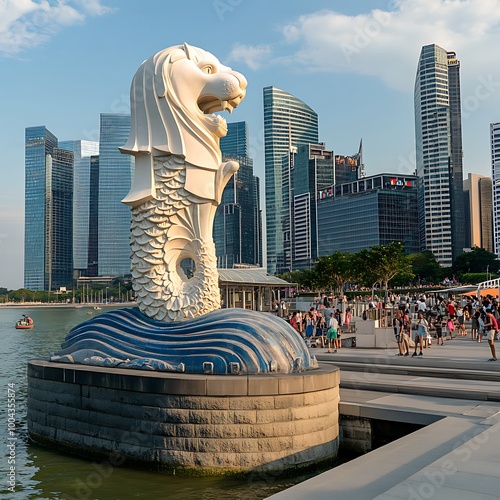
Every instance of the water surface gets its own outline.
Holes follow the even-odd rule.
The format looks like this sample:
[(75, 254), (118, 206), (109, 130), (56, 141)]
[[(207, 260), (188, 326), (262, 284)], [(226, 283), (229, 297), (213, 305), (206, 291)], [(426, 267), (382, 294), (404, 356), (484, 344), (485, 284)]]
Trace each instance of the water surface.
[[(8, 499), (79, 499), (120, 500), (148, 498), (161, 499), (196, 499), (209, 500), (238, 499), (253, 500), (262, 499), (304, 480), (314, 474), (292, 477), (282, 477), (267, 473), (254, 474), (244, 479), (226, 478), (188, 478), (121, 467), (112, 467), (109, 463), (82, 459), (33, 444), (28, 439), (26, 420), (27, 360), (46, 358), (54, 351), (58, 350), (66, 335), (72, 327), (93, 316), (111, 309), (105, 307), (96, 311), (93, 307), (73, 308), (48, 307), (0, 308), (0, 376), (2, 392), (0, 398), (0, 437), (2, 445), (0, 487), (0, 497)], [(16, 418), (14, 436), (9, 436), (7, 407), (9, 384), (13, 384), (16, 394)], [(8, 490), (9, 449), (7, 445), (15, 442), (15, 461), (16, 484), (14, 493)], [(32, 317), (35, 322), (34, 330), (15, 330), (14, 325), (23, 313)], [(8, 439), (14, 437), (15, 441)]]

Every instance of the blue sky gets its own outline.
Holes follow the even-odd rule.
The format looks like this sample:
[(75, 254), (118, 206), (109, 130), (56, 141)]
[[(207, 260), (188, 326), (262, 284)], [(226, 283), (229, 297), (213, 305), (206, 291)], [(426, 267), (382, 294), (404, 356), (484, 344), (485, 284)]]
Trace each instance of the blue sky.
[(284, 89), (306, 102), (319, 114), (320, 140), (339, 154), (354, 154), (362, 136), (367, 176), (383, 172), (412, 173), (414, 166), (413, 84), (421, 45), (436, 43), (456, 52), (461, 64), (464, 157), (464, 171), (490, 175), (489, 123), (500, 121), (500, 2), (496, 0), (387, 0), (383, 1), (259, 0), (193, 0), (179, 1), (141, 0), (1, 0), (0, 5), (0, 147), (3, 155), (0, 167), (0, 286), (15, 289), (23, 286), (24, 202), (24, 128), (43, 124), (61, 140), (74, 139), (97, 140), (100, 112), (128, 112), (130, 80), (142, 61), (163, 48), (185, 42), (209, 50), (225, 64), (244, 74), (249, 82), (247, 96), (228, 121), (246, 120), (249, 124), (250, 144), (256, 173), (264, 184), (262, 88), (270, 84)]

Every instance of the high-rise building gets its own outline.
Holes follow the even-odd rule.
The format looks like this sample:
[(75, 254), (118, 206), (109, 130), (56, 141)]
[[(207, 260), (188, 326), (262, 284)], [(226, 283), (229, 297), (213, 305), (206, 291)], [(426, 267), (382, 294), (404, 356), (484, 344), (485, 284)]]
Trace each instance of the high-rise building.
[(238, 122), (228, 123), (228, 132), (225, 137), (220, 139), (220, 148), (223, 154), (234, 156), (249, 157), (249, 149), (248, 126), (246, 121)]
[(126, 154), (121, 154), (118, 148), (122, 146), (127, 142), (130, 130), (130, 114), (113, 114), (103, 113), (100, 117), (99, 166), (99, 182), (98, 263), (98, 276), (124, 276), (130, 274), (130, 243), (129, 239), (131, 219), (130, 207), (120, 202), (130, 191), (134, 170), (134, 156)]
[(92, 227), (90, 221), (90, 211), (94, 208), (98, 195), (98, 190), (91, 190), (91, 158), (99, 153), (99, 142), (80, 140), (69, 140), (67, 141), (59, 141), (60, 148), (73, 152), (74, 158), (74, 168), (73, 213), (73, 266), (75, 273), (75, 278), (82, 276), (89, 276), (88, 270), (89, 262), (89, 247), (90, 243), (89, 238)]
[(493, 217), (494, 239), (494, 251), (498, 258), (500, 255), (500, 122), (490, 124), (491, 159), (493, 191)]
[(72, 239), (73, 225), (73, 153), (58, 147), (58, 139), (44, 126), (26, 128), (25, 137), (25, 244), (24, 287), (33, 290), (56, 290), (62, 287), (71, 287), (73, 280), (73, 243)]
[[(334, 152), (326, 150), (325, 143), (299, 145), (296, 149), (296, 153), (293, 153), (293, 168), (291, 172), (291, 209), (290, 214), (292, 233), (289, 248), (285, 240), (285, 264), (290, 270), (305, 269), (311, 268), (318, 256), (317, 197), (317, 192), (330, 186), (334, 181), (335, 171)], [(288, 155), (283, 157), (286, 163)]]
[[(266, 222), (267, 254), (267, 268), (269, 273), (273, 274), (286, 272), (290, 270), (288, 266), (285, 247), (289, 247), (291, 239), (290, 214), (290, 173), (292, 166), (292, 154), (297, 146), (301, 144), (318, 144), (318, 114), (302, 101), (291, 94), (272, 86), (263, 88), (264, 113), (265, 173)], [(282, 161), (285, 154), (290, 156), (289, 161)]]
[(419, 248), (417, 201), (417, 177), (413, 176), (385, 173), (359, 179), (348, 183), (334, 185), (318, 191), (318, 256), (328, 256), (337, 251), (346, 251), (355, 253), (373, 246), (386, 245), (394, 241), (403, 243), (406, 253), (417, 253)]
[(469, 248), (477, 247), (482, 248), (490, 252), (494, 252), (493, 239), (493, 227), (492, 218), (493, 214), (492, 205), (492, 181), (490, 177), (469, 173), (467, 178), (464, 182), (464, 187), (466, 214), (464, 221), (464, 225), (466, 238), (466, 247)]
[(450, 266), (456, 256), (463, 252), (466, 245), (463, 224), (465, 213), (463, 190), (462, 143), (461, 130), (460, 89), (459, 63), (454, 52), (449, 52), (433, 43), (422, 48), (417, 70), (414, 94), (416, 147), (416, 165), (419, 182), (419, 203), (420, 245), (422, 250), (431, 250), (441, 265)]
[(239, 169), (228, 182), (223, 192), (221, 202), (216, 211), (213, 234), (218, 265), (221, 268), (230, 268), (240, 265), (262, 265), (262, 247), (260, 205), (258, 189), (259, 189), (259, 179), (253, 175), (253, 160), (247, 156), (248, 152), (248, 131), (246, 122), (228, 123), (228, 134), (222, 139), (220, 144), (223, 155), (223, 161), (233, 160), (239, 162)]

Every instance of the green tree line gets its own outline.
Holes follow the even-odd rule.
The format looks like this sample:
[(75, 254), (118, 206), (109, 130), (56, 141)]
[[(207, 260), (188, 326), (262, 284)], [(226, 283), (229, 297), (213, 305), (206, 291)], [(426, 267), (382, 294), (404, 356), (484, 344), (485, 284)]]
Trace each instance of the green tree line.
[(81, 285), (74, 289), (66, 292), (44, 291), (34, 291), (23, 288), (16, 290), (9, 290), (5, 287), (0, 288), (0, 303), (14, 302), (19, 303), (27, 303), (31, 302), (40, 303), (101, 303), (106, 301), (111, 302), (123, 302), (134, 299), (131, 282), (117, 278), (107, 285), (96, 283)]
[(439, 285), (446, 277), (462, 283), (474, 284), (498, 277), (500, 263), (495, 254), (477, 247), (457, 257), (451, 267), (441, 267), (430, 250), (414, 254), (405, 254), (402, 242), (391, 242), (390, 244), (375, 246), (356, 253), (336, 251), (332, 255), (319, 257), (312, 269), (300, 270), (282, 275), (283, 279), (315, 292), (329, 290), (333, 293), (341, 293), (348, 283), (372, 289), (378, 287), (387, 293), (390, 286), (406, 287)]

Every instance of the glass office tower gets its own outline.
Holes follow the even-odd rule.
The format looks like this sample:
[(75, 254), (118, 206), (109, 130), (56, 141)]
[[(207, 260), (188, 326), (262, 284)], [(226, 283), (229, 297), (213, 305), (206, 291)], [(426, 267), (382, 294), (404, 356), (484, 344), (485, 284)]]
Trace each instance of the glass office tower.
[(24, 287), (33, 290), (56, 290), (62, 287), (72, 287), (73, 251), (72, 233), (73, 223), (73, 152), (58, 148), (58, 139), (44, 126), (26, 128), (25, 134), (25, 242)]
[(247, 122), (242, 121), (240, 122), (228, 123), (228, 132), (226, 136), (220, 139), (220, 148), (222, 153), (233, 156), (238, 156), (249, 157), (249, 151), (248, 128)]
[(76, 279), (80, 276), (89, 276), (88, 271), (89, 257), (88, 253), (89, 249), (89, 236), (91, 228), (90, 223), (90, 213), (91, 207), (95, 204), (98, 192), (97, 190), (91, 191), (91, 157), (99, 154), (99, 142), (80, 140), (59, 141), (59, 147), (73, 152), (74, 158), (74, 185), (73, 208), (73, 265)]
[[(333, 151), (327, 151), (324, 143), (318, 144), (298, 145), (296, 154), (294, 152), (293, 168), (291, 177), (292, 193), (290, 218), (292, 235), (290, 248), (291, 252), (286, 251), (287, 265), (293, 271), (299, 269), (301, 270), (311, 268), (318, 256), (317, 197), (317, 192), (330, 186), (335, 182), (335, 168)], [(284, 247), (288, 250), (287, 241)]]
[(419, 253), (419, 243), (417, 203), (417, 177), (413, 176), (385, 173), (359, 179), (355, 181), (331, 186), (318, 191), (318, 256), (328, 256), (337, 251), (344, 251), (355, 253), (373, 246), (386, 245), (392, 242), (403, 242), (406, 254)]
[(267, 252), (267, 269), (270, 274), (284, 273), (290, 270), (287, 266), (285, 246), (291, 241), (290, 220), (290, 206), (288, 202), (290, 194), (290, 179), (291, 159), (287, 162), (283, 162), (283, 155), (291, 155), (299, 144), (318, 144), (318, 116), (310, 107), (294, 96), (275, 87), (270, 86), (263, 89), (264, 111), (265, 172), (266, 220)]
[(129, 240), (131, 220), (130, 207), (120, 202), (129, 192), (133, 178), (134, 160), (133, 155), (121, 154), (118, 148), (124, 145), (128, 139), (130, 128), (130, 114), (100, 114), (99, 170), (99, 187), (98, 258), (98, 276), (122, 276), (130, 274), (130, 245)]
[(260, 206), (258, 188), (258, 179), (253, 174), (253, 160), (247, 156), (248, 152), (248, 131), (246, 122), (228, 123), (228, 133), (225, 138), (221, 139), (220, 145), (223, 156), (223, 161), (236, 160), (240, 165), (239, 169), (231, 178), (224, 189), (221, 202), (217, 209), (214, 221), (213, 235), (216, 248), (217, 264), (219, 268), (232, 268), (238, 265), (262, 266), (261, 255), (262, 240), (261, 235)]
[(448, 52), (433, 43), (422, 48), (417, 70), (414, 95), (416, 146), (416, 165), (419, 182), (419, 217), (421, 249), (431, 250), (441, 265), (451, 266), (454, 258), (461, 253), (466, 245), (463, 227), (465, 214), (463, 191), (463, 181), (459, 63), (454, 52)]
[(490, 124), (491, 161), (493, 190), (493, 221), (494, 243), (494, 251), (499, 258), (500, 256), (500, 122)]

